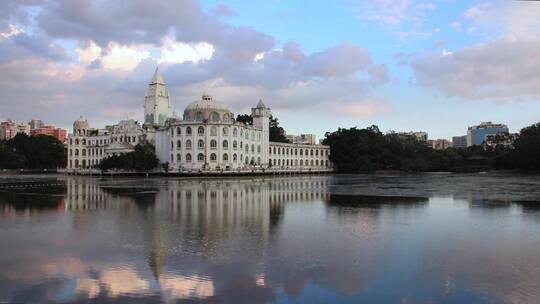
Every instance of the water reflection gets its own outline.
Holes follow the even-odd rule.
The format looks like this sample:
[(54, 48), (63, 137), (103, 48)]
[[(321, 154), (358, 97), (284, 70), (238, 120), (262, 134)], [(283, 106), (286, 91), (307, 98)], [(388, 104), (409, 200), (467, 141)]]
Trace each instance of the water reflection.
[[(0, 183), (0, 242), (5, 245), (0, 252), (0, 302), (107, 302), (112, 300), (130, 302), (174, 302), (180, 300), (257, 303), (262, 302), (415, 302), (452, 303), (475, 302), (534, 302), (540, 298), (540, 259), (533, 254), (540, 249), (540, 211), (531, 204), (520, 205), (511, 201), (488, 199), (472, 191), (451, 196), (398, 196), (394, 191), (384, 196), (358, 192), (363, 185), (330, 176), (199, 180), (195, 179), (110, 179), (78, 177), (61, 177), (28, 183), (17, 191), (2, 191), (8, 183)], [(391, 183), (386, 186), (377, 178), (378, 189), (397, 186)]]

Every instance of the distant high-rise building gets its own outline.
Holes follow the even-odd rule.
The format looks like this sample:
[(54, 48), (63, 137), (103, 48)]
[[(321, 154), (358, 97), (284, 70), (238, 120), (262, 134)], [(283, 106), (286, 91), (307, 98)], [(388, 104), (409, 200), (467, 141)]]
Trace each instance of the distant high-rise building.
[(428, 146), (436, 150), (444, 150), (449, 148), (452, 146), (452, 142), (448, 141), (450, 140), (442, 139), (438, 139), (434, 140), (428, 140), (427, 143)]
[(456, 136), (452, 137), (452, 146), (455, 148), (466, 148), (467, 146), (467, 135), (462, 135), (464, 136)]
[(499, 133), (503, 133), (508, 134), (509, 130), (507, 126), (503, 124), (495, 124), (491, 122), (483, 122), (478, 125), (469, 127), (467, 133), (467, 146), (482, 145), (483, 143), (489, 135), (495, 135)]
[(31, 131), (31, 135), (33, 136), (40, 135), (45, 135), (52, 136), (56, 138), (61, 142), (65, 142), (66, 138), (66, 134), (67, 132), (65, 129), (57, 128), (54, 126), (43, 126), (41, 127), (32, 129)]
[(17, 134), (22, 133), (27, 134), (25, 135), (30, 135), (30, 125), (26, 123), (20, 122), (16, 122), (9, 119), (0, 123), (0, 140), (9, 140), (16, 136)]
[(33, 118), (29, 123), (30, 127), (31, 130), (40, 128), (44, 127), (44, 124), (42, 120)]
[(300, 144), (315, 145), (316, 143), (316, 136), (313, 134), (302, 134), (298, 135), (286, 135), (286, 137), (291, 143), (296, 144)]
[(403, 132), (397, 133), (397, 135), (403, 138), (404, 137), (410, 137), (414, 138), (418, 141), (425, 142), (427, 142), (428, 138), (428, 133), (426, 132), (421, 131), (419, 132)]

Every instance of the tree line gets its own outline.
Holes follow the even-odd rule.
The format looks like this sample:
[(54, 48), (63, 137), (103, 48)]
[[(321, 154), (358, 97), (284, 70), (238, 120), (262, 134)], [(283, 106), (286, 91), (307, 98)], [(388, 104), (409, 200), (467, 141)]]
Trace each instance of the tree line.
[(23, 133), (19, 133), (13, 138), (9, 140), (0, 140), (0, 168), (5, 169), (52, 169), (65, 167), (67, 160), (67, 153), (63, 143), (54, 137), (46, 135), (29, 136)]
[(434, 150), (412, 136), (405, 136), (395, 133), (383, 134), (376, 125), (362, 129), (354, 127), (346, 129), (341, 128), (334, 132), (327, 132), (322, 143), (330, 146), (330, 159), (338, 172), (350, 173), (369, 172), (380, 170), (396, 170), (410, 172), (454, 172), (475, 171), (493, 169), (501, 169), (540, 170), (540, 123), (522, 129), (511, 147), (506, 147), (502, 145), (486, 146), (472, 146), (464, 149), (452, 148), (441, 150)]

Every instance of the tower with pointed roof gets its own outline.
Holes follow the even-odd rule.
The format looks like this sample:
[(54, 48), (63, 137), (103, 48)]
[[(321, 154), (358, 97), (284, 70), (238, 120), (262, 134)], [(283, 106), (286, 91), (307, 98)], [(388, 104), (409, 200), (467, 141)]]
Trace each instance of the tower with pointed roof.
[(269, 127), (271, 112), (270, 108), (266, 107), (262, 100), (259, 100), (255, 108), (252, 108), (253, 126), (258, 129), (262, 130), (262, 150), (261, 157), (263, 165), (268, 165), (269, 153)]
[(161, 75), (157, 67), (148, 87), (144, 102), (144, 121), (145, 125), (158, 126), (164, 126), (166, 121), (171, 115), (171, 107), (169, 93), (167, 89), (166, 84)]

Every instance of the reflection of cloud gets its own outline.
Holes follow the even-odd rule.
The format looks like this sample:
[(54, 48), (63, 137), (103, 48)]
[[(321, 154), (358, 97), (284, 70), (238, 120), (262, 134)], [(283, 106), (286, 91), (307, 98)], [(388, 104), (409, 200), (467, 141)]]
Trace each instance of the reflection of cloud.
[(148, 281), (142, 278), (132, 269), (125, 268), (123, 269), (105, 270), (100, 273), (99, 280), (100, 284), (104, 284), (106, 287), (109, 295), (114, 297), (119, 295), (133, 293), (140, 293), (141, 291), (148, 290), (150, 286)]
[(192, 276), (172, 275), (164, 275), (159, 280), (162, 292), (167, 293), (174, 299), (197, 298), (206, 298), (214, 295), (214, 286), (212, 280), (207, 277), (201, 277), (196, 275)]
[(79, 280), (78, 278), (75, 288), (75, 292), (78, 294), (86, 294), (89, 299), (96, 297), (99, 293), (100, 292), (100, 288), (97, 281), (89, 278), (80, 278)]

